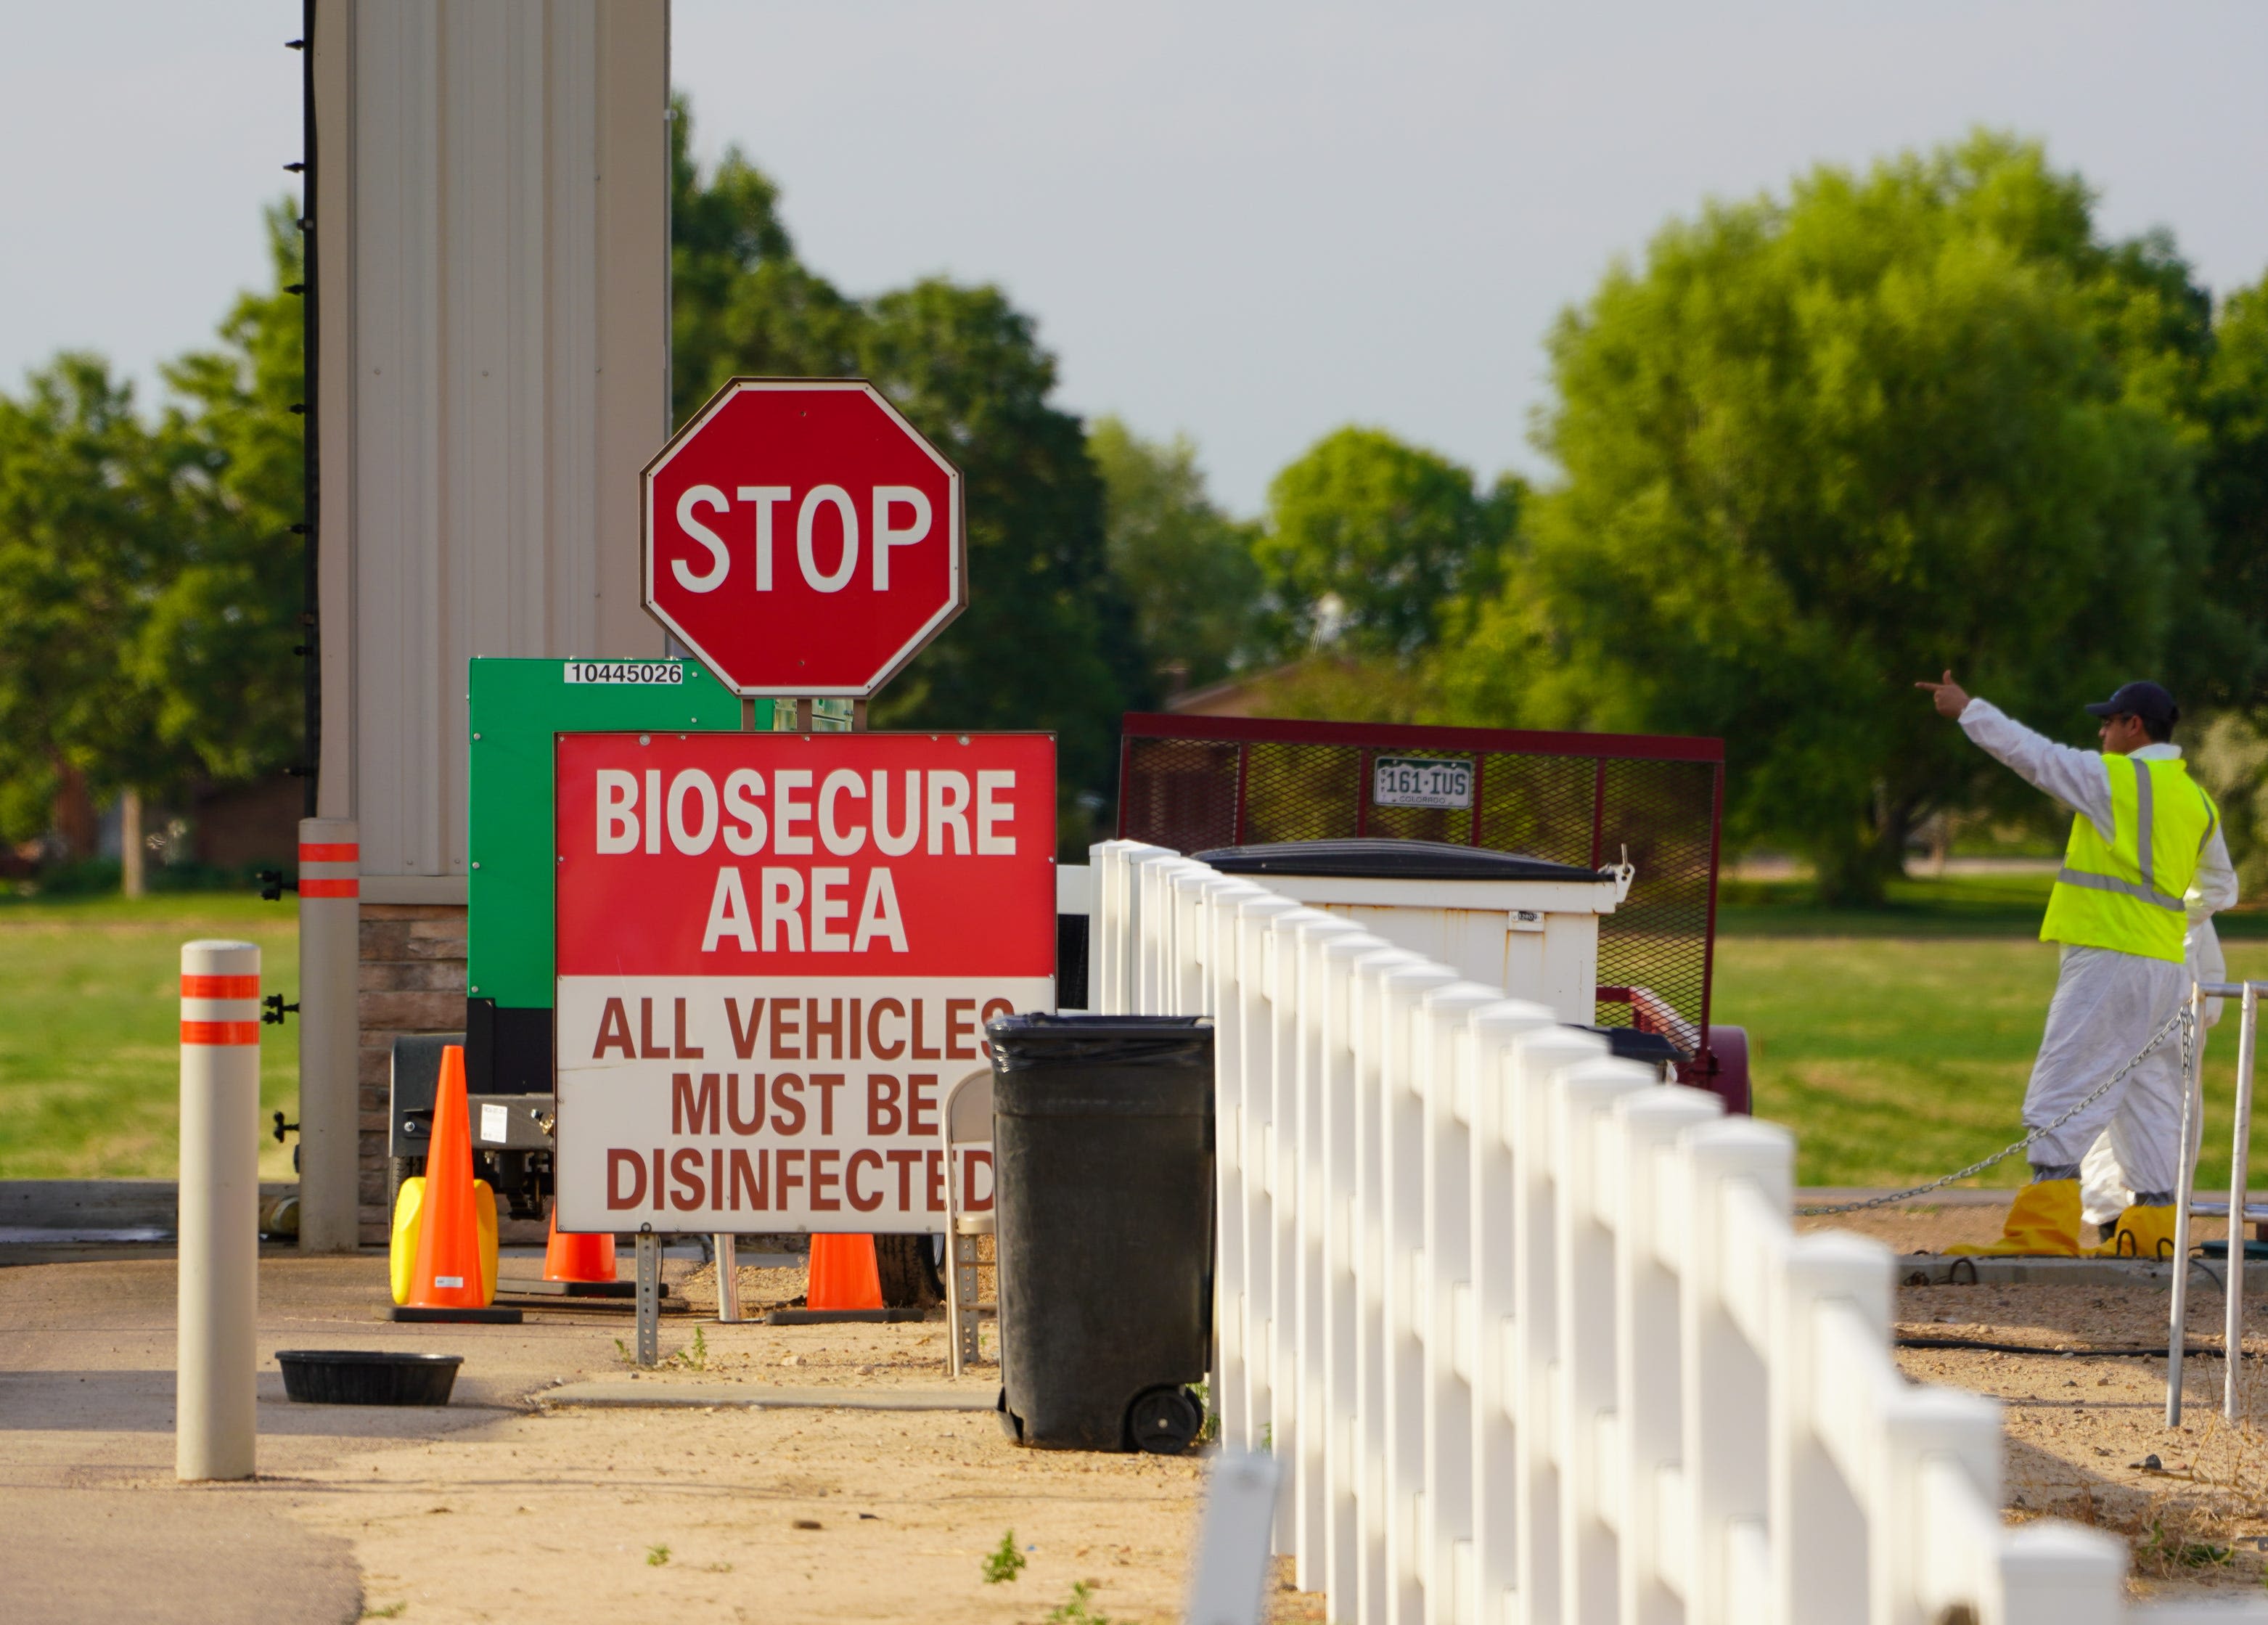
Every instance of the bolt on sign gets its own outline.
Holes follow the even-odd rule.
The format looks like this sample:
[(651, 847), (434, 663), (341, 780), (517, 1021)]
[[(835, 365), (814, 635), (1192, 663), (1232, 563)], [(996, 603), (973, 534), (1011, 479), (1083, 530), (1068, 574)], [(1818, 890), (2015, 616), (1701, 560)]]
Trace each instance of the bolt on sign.
[(644, 599), (650, 612), (729, 688), (743, 696), (869, 698), (967, 606), (961, 474), (865, 380), (737, 379), (728, 383), (658, 454), (643, 474)]
[[(558, 1226), (568, 1232), (941, 1232), (946, 1196), (939, 1121), (946, 1090), (990, 1060), (982, 1029), (994, 1016), (1054, 1008), (1056, 746), (1047, 734), (600, 733), (556, 736)], [(977, 1211), (990, 1206), (989, 1157), (967, 1158), (961, 1202)]]

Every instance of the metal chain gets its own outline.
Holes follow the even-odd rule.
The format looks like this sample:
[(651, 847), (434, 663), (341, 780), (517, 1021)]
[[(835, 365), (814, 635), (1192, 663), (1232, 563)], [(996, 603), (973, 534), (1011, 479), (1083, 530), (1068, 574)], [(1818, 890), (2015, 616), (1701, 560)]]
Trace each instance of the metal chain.
[(2166, 1022), (2139, 1052), (2102, 1085), (2051, 1123), (2029, 1132), (2025, 1136), (1983, 1159), (1924, 1185), (1849, 1203), (1799, 1207), (1793, 1212), (1802, 1217), (1838, 1215), (1898, 1204), (1949, 1186), (1990, 1168), (2030, 1146), (2035, 1141), (2063, 1126), (2115, 1087), (2158, 1048), (2178, 1026), (2181, 1032), (2182, 1072), (2185, 1088), (2191, 1074), (2194, 1033), (2192, 1007), (2185, 1000), (2174, 1017)]

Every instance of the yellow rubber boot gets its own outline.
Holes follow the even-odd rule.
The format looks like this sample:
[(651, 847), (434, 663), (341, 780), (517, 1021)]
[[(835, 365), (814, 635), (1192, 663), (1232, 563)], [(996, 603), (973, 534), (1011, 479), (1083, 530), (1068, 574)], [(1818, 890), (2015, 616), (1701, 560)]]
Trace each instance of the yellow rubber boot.
[(2036, 1180), (2020, 1189), (2012, 1202), (2000, 1239), (1983, 1246), (1963, 1245), (1947, 1247), (1948, 1254), (1965, 1254), (2074, 1257), (2081, 1255), (2079, 1236), (2082, 1205), (2079, 1181), (2075, 1179)]
[(2155, 1206), (2130, 1205), (2120, 1213), (2110, 1239), (2094, 1251), (2094, 1256), (2136, 1258), (2161, 1261), (2170, 1259), (2174, 1254), (2176, 1207), (2172, 1204)]

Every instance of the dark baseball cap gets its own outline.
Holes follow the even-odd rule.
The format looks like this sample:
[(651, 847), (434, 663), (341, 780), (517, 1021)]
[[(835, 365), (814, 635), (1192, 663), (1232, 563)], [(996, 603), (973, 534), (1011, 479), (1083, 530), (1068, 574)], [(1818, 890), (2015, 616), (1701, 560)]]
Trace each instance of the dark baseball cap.
[(2157, 683), (2145, 680), (2125, 683), (2106, 702), (2088, 704), (2083, 708), (2092, 715), (2105, 718), (2125, 715), (2135, 716), (2146, 723), (2169, 728), (2179, 721), (2180, 710), (2169, 691)]

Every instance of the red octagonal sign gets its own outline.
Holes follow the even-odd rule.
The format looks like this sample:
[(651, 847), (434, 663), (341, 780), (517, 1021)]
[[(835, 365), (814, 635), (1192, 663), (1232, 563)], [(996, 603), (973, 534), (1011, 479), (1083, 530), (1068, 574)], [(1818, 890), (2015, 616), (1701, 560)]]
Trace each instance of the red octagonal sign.
[(728, 383), (643, 472), (644, 599), (650, 612), (722, 681), (741, 695), (869, 697), (966, 607), (961, 474), (865, 380), (740, 379)]

